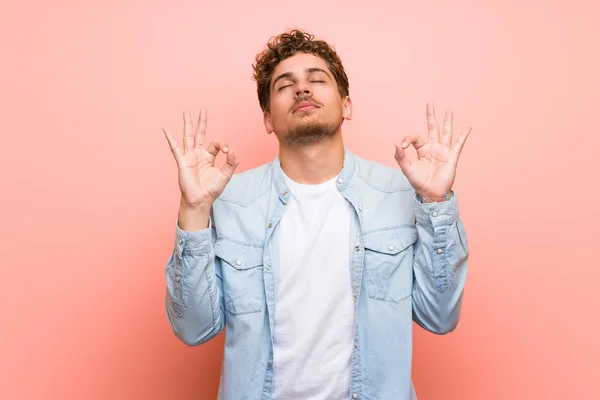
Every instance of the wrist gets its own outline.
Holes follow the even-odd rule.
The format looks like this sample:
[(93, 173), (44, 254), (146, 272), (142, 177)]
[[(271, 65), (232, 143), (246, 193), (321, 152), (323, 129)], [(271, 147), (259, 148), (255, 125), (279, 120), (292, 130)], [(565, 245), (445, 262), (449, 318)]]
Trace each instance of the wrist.
[(451, 189), (441, 194), (433, 194), (420, 192), (416, 192), (418, 200), (422, 202), (423, 203), (437, 203), (451, 200), (453, 196), (453, 192)]
[(210, 215), (211, 205), (207, 204), (198, 205), (192, 206), (182, 201), (178, 211), (178, 223), (181, 230), (188, 231), (197, 231), (208, 228)]
[(192, 204), (187, 203), (182, 197), (180, 200), (180, 210), (184, 210), (187, 212), (201, 212), (210, 211), (210, 210), (212, 206), (212, 201), (208, 200)]

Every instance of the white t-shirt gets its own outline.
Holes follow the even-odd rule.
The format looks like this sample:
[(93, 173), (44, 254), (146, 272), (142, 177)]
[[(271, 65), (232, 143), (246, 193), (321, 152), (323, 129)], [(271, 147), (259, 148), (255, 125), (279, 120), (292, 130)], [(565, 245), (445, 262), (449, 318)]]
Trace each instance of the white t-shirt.
[(273, 377), (273, 398), (277, 400), (328, 400), (345, 399), (349, 397), (355, 314), (349, 263), (350, 251), (350, 227), (352, 215), (351, 205), (336, 189), (335, 178), (322, 184), (310, 185), (296, 183), (285, 176), (290, 194), (288, 204), (277, 231), (280, 257), (279, 268), (274, 272), (276, 293), (274, 318)]

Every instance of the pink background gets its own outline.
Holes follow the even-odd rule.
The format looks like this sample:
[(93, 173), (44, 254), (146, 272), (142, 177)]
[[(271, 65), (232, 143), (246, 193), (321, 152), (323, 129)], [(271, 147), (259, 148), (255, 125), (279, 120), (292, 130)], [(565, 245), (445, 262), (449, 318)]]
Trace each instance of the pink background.
[(600, 265), (598, 253), (600, 184), (598, 179), (600, 71), (600, 4), (596, 1), (425, 1), (253, 2), (113, 1), (3, 2), (0, 14), (0, 109), (2, 126), (0, 210), (2, 328), (0, 332), (0, 399), (214, 399), (217, 391), (224, 334), (204, 346), (190, 348), (175, 339), (164, 312), (164, 265), (172, 249), (179, 196), (176, 166), (160, 128), (169, 128), (181, 143), (182, 110), (209, 109), (208, 138), (226, 139), (237, 152), (240, 172), (271, 160), (277, 152), (276, 138), (265, 134), (250, 65), (269, 37), (300, 26), (331, 42), (339, 51), (349, 76), (355, 118), (344, 126), (345, 143), (355, 154), (395, 166), (393, 142), (413, 132), (426, 136), (425, 104), (433, 100), (440, 120), (448, 107), (454, 109), (455, 131), (474, 127), (461, 157), (455, 186), (470, 241), (471, 258), (462, 319), (454, 334), (439, 337), (415, 327), (414, 379), (419, 399), (600, 399), (599, 297)]

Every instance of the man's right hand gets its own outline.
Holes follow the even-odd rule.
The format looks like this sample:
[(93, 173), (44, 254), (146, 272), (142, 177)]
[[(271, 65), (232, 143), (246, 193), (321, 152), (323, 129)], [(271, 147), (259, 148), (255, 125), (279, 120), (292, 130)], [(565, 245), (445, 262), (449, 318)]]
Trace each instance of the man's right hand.
[[(190, 230), (196, 230), (199, 226), (208, 227), (208, 215), (213, 202), (218, 198), (233, 175), (238, 163), (232, 149), (223, 141), (213, 140), (207, 148), (204, 147), (207, 118), (206, 109), (201, 109), (198, 124), (194, 132), (191, 116), (188, 111), (183, 113), (184, 118), (183, 151), (179, 147), (176, 140), (168, 130), (163, 129), (178, 167), (179, 186), (181, 191), (180, 220), (180, 228), (186, 230), (182, 225), (186, 225)], [(215, 160), (220, 151), (227, 155), (226, 163), (220, 168), (215, 167)], [(199, 218), (203, 220), (198, 226), (199, 221), (193, 222)]]

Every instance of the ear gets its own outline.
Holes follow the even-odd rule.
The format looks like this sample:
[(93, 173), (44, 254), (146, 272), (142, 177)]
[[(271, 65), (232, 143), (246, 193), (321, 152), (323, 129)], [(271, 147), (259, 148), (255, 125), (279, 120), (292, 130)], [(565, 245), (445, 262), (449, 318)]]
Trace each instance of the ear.
[(264, 119), (264, 123), (267, 134), (270, 134), (274, 132), (273, 126), (271, 121), (271, 117), (269, 112), (265, 111), (263, 114)]
[(343, 118), (349, 120), (353, 119), (352, 118), (352, 102), (350, 97), (346, 95), (346, 99), (344, 100), (343, 109)]

